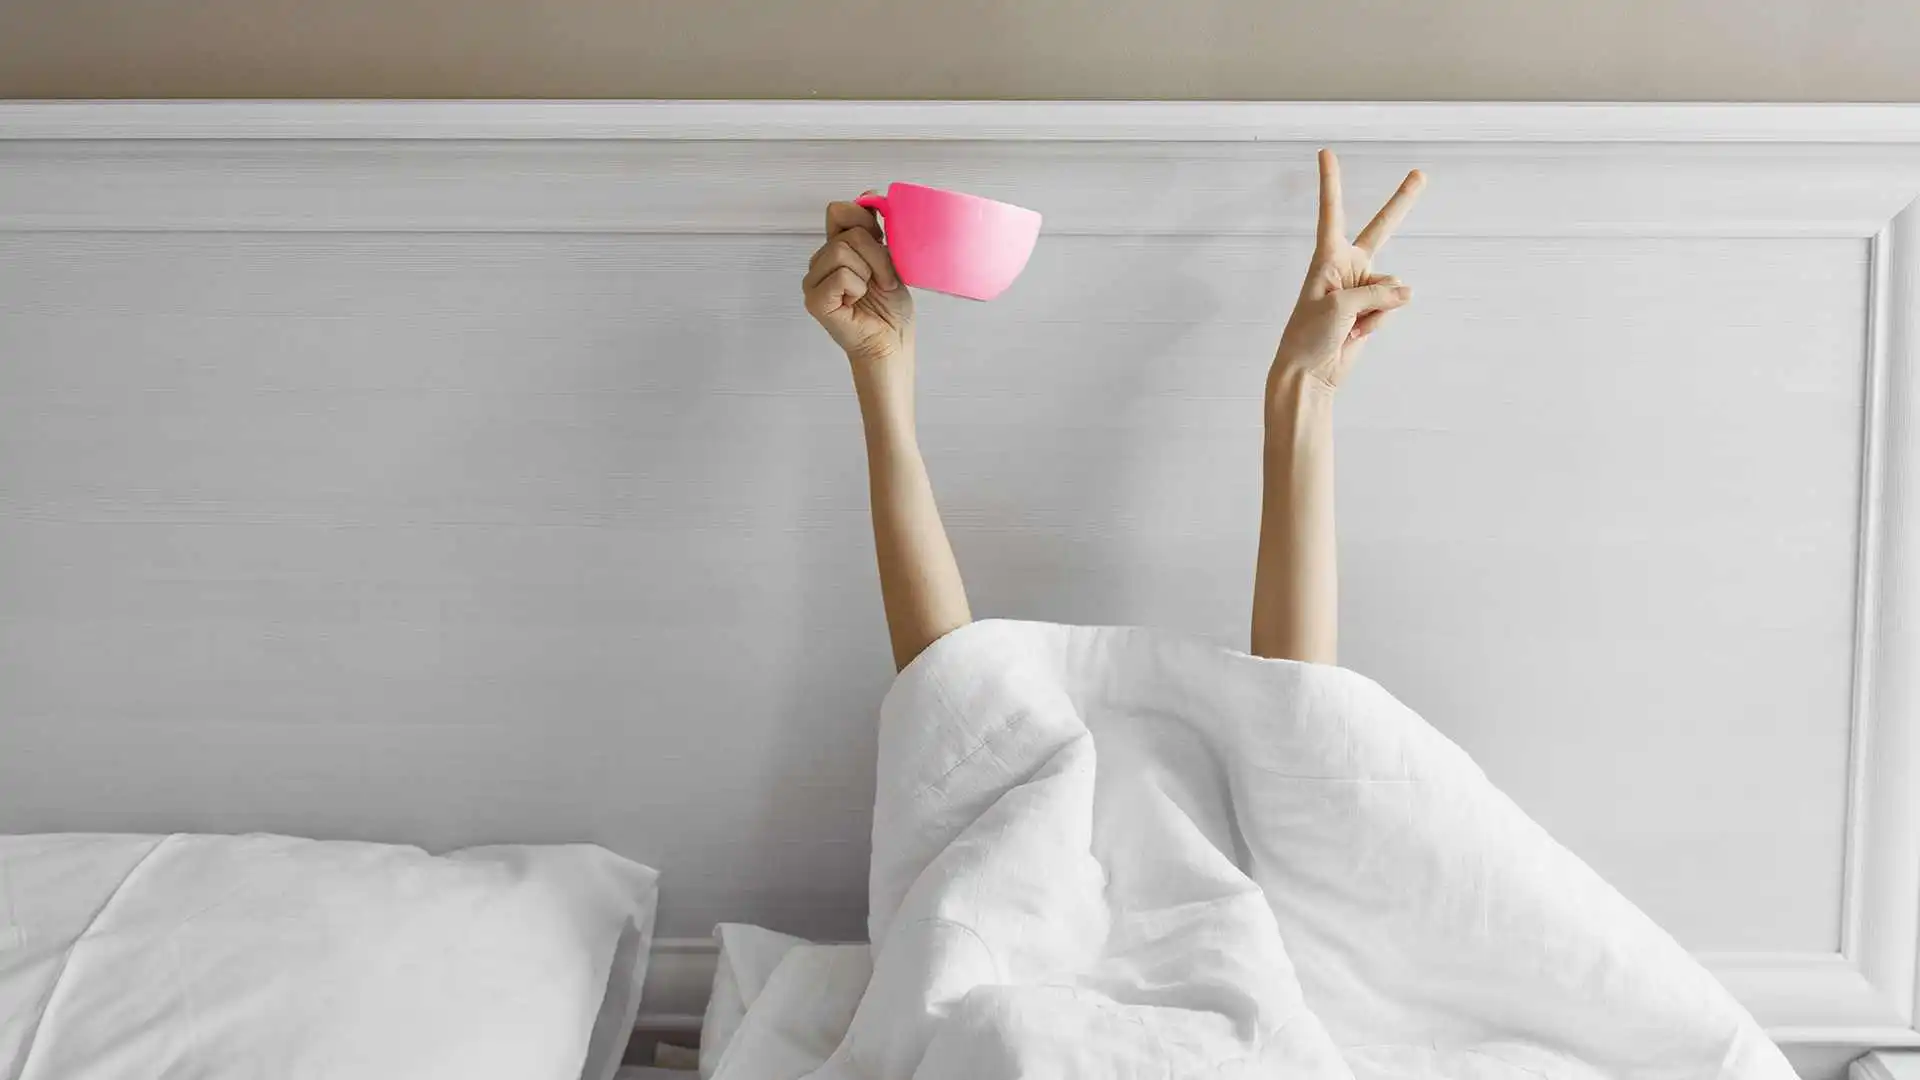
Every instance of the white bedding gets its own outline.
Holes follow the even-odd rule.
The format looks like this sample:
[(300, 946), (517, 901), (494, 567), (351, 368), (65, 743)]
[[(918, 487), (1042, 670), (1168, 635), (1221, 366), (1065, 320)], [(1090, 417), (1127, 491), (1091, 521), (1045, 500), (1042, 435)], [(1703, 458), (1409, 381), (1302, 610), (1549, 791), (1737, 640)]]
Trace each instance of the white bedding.
[(160, 1076), (220, 1080), (433, 1080), (604, 1080), (613, 1074), (630, 1033), (652, 928), (655, 872), (591, 845), (475, 848), (436, 858), (409, 847), (259, 836), (0, 836), (0, 1075), (25, 1080), (148, 1080)]
[(1495, 1080), (1619, 1078), (1785, 1080), (1794, 1074), (1750, 1018), (1673, 940), (1505, 799), (1461, 751), (1371, 681), (1345, 670), (1262, 660), (1150, 631), (986, 622), (949, 634), (901, 675), (883, 705), (870, 893), (871, 979), (867, 951), (778, 942), (711, 1070), (722, 1080), (1007, 1077), (1261, 1077)]

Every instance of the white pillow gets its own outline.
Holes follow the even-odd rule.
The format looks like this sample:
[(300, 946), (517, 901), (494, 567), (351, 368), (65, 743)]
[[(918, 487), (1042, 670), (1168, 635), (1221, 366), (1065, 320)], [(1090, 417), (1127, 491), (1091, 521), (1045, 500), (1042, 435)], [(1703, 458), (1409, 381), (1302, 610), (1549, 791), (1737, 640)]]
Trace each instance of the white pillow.
[(636, 1009), (653, 927), (656, 872), (592, 845), (474, 847), (438, 858), (412, 847), (280, 837), (43, 835), (0, 837), (0, 1074), (115, 1080), (173, 1075), (219, 1080), (272, 1076), (289, 1080), (608, 1080), (619, 1065)]

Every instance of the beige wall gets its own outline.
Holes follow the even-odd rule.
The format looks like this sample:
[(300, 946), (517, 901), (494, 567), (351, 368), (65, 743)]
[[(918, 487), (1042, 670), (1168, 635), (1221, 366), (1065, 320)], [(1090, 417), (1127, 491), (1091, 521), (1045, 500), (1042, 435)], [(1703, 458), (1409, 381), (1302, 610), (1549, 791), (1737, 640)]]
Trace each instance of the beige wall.
[(1246, 0), (545, 0), (0, 0), (0, 97), (660, 97), (1920, 100), (1920, 4), (1910, 0), (1340, 0), (1330, 4)]

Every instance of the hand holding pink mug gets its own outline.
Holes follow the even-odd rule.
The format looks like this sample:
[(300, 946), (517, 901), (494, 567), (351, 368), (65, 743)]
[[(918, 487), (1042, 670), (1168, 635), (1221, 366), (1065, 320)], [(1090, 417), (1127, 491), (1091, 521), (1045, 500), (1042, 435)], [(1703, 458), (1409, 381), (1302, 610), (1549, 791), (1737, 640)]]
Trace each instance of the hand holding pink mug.
[(1032, 210), (972, 195), (908, 183), (892, 183), (885, 195), (867, 194), (857, 200), (858, 205), (877, 211), (883, 219), (887, 245), (900, 280), (911, 286), (982, 301), (997, 297), (1021, 274), (1031, 254), (1041, 227), (1042, 215)]

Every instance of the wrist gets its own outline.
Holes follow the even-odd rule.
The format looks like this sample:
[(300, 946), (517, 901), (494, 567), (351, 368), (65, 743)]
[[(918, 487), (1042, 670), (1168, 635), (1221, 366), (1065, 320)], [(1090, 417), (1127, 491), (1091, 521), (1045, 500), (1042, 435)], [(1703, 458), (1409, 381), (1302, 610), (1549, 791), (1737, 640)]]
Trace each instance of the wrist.
[(1312, 373), (1308, 365), (1290, 363), (1284, 360), (1277, 360), (1268, 377), (1265, 394), (1265, 410), (1268, 417), (1296, 417), (1307, 414), (1330, 414), (1334, 392), (1333, 388), (1324, 380)]
[(897, 332), (880, 331), (866, 335), (858, 340), (843, 344), (843, 351), (857, 373), (864, 369), (883, 369), (911, 362), (915, 347), (915, 337), (912, 326), (908, 326)]
[(884, 354), (848, 353), (857, 397), (863, 414), (869, 423), (880, 420), (911, 420), (913, 400), (913, 354), (910, 348), (889, 350)]

